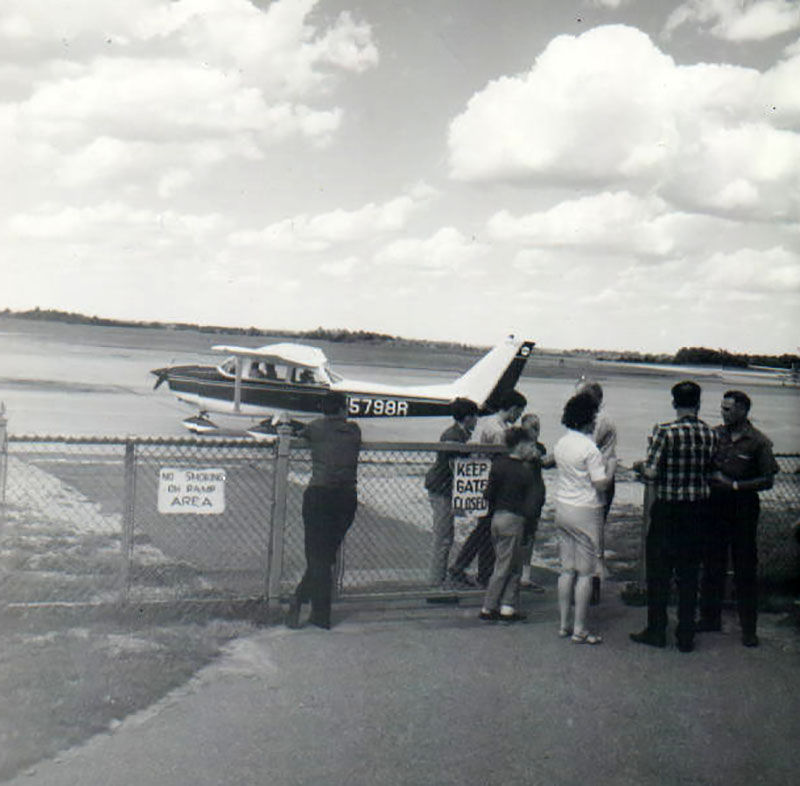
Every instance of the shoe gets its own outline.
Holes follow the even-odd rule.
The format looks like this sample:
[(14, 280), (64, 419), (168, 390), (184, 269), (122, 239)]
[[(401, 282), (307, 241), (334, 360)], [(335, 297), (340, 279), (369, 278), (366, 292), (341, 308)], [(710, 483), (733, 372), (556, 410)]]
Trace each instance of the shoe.
[(479, 614), (479, 619), (483, 621), (498, 621), (501, 617), (499, 611), (496, 610), (488, 611), (481, 610)]
[(717, 620), (699, 619), (694, 624), (694, 629), (695, 633), (710, 632), (721, 632), (722, 628), (721, 621)]
[(510, 614), (499, 614), (499, 619), (504, 622), (510, 622), (508, 623), (525, 621), (527, 618), (527, 614), (520, 612), (514, 612)]
[(742, 633), (742, 642), (743, 646), (751, 648), (758, 647), (759, 645), (759, 641), (758, 636), (754, 633)]
[(520, 588), (523, 590), (527, 590), (536, 593), (545, 593), (545, 587), (533, 581), (520, 581)]
[(582, 632), (575, 632), (571, 637), (571, 641), (579, 644), (598, 645), (603, 642), (602, 636), (599, 634), (594, 634), (587, 631)]
[(561, 638), (567, 638), (571, 636), (572, 634), (572, 630), (570, 629), (564, 628), (560, 628), (558, 632), (558, 636)]
[(302, 606), (302, 602), (294, 595), (290, 600), (288, 609), (285, 616), (285, 623), (288, 628), (293, 629), (297, 629), (301, 627), (300, 622), (300, 615)]
[(473, 588), (475, 587), (475, 583), (463, 570), (451, 569), (448, 574), (450, 583), (455, 586), (460, 586)]
[(331, 627), (331, 623), (330, 618), (320, 615), (314, 615), (313, 612), (309, 618), (309, 623), (313, 625), (322, 629), (329, 630)]
[(678, 650), (683, 653), (688, 653), (694, 651), (694, 643), (693, 639), (684, 637), (678, 637), (676, 641)]
[(637, 633), (630, 633), (629, 638), (634, 642), (660, 648), (664, 648), (666, 645), (666, 634), (663, 632), (653, 631), (647, 628)]

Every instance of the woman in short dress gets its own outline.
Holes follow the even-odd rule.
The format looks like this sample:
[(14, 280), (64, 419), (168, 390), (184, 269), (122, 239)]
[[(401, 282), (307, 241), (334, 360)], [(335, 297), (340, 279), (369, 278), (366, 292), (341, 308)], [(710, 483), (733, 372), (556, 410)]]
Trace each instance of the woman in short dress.
[[(592, 438), (598, 407), (597, 399), (586, 391), (572, 397), (565, 406), (561, 423), (567, 427), (567, 433), (555, 444), (554, 455), (558, 472), (555, 521), (560, 539), (561, 572), (558, 583), (560, 622), (559, 636), (572, 638), (575, 643), (599, 644), (603, 640), (599, 634), (589, 632), (586, 620), (592, 588), (592, 578), (598, 566), (600, 537), (603, 520), (604, 491), (612, 481), (616, 467), (616, 458), (610, 458), (607, 466)], [(574, 620), (571, 627), (568, 620), (574, 599)]]

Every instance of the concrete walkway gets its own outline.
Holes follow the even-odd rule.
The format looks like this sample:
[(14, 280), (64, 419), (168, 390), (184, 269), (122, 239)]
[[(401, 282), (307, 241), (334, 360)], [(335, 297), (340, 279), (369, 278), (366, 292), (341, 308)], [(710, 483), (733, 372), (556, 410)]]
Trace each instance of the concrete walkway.
[(579, 645), (558, 638), (554, 590), (543, 596), (526, 596), (528, 622), (512, 625), (479, 622), (474, 599), (458, 606), (395, 603), (382, 608), (343, 603), (336, 606), (334, 630), (269, 628), (233, 643), (227, 652), (180, 690), (81, 747), (39, 764), (8, 783), (29, 786), (322, 786), (559, 786), (623, 786), (791, 784), (800, 782), (800, 636), (775, 615), (763, 617), (760, 649), (743, 648), (733, 617), (727, 617), (725, 633), (700, 635), (696, 652), (682, 655), (671, 644), (663, 651), (631, 643), (627, 634), (644, 626), (645, 609), (624, 606), (610, 589), (594, 613), (595, 627), (606, 636), (602, 646)]

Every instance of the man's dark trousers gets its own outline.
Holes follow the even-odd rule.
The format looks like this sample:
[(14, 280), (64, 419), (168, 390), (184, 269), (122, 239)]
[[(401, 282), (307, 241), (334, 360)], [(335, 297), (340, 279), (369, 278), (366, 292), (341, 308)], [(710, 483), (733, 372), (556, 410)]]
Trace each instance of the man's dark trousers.
[(703, 553), (703, 573), (701, 585), (700, 616), (703, 621), (712, 625), (720, 624), (729, 550), (732, 557), (737, 604), (742, 634), (756, 634), (757, 614), (757, 526), (760, 509), (759, 493), (752, 491), (738, 491), (716, 490), (712, 492), (710, 525)]
[(302, 602), (311, 601), (312, 619), (329, 625), (331, 606), (333, 577), (332, 572), (338, 550), (354, 518), (357, 505), (357, 496), (355, 488), (309, 486), (304, 493), (302, 510), (304, 525), (305, 554), (307, 566), (305, 573), (296, 591), (296, 598)]
[(651, 510), (651, 520), (646, 542), (646, 560), (648, 603), (648, 629), (654, 632), (665, 633), (668, 621), (667, 608), (670, 595), (671, 580), (674, 572), (678, 587), (678, 623), (676, 634), (679, 641), (692, 642), (694, 635), (694, 620), (697, 597), (699, 566), (702, 550), (703, 537), (708, 517), (708, 503), (700, 501), (686, 502), (655, 500)]
[(456, 573), (464, 573), (477, 554), (478, 560), (478, 582), (486, 587), (493, 572), (495, 559), (495, 553), (491, 533), (491, 524), (492, 516), (481, 516), (465, 541), (452, 567), (452, 571)]

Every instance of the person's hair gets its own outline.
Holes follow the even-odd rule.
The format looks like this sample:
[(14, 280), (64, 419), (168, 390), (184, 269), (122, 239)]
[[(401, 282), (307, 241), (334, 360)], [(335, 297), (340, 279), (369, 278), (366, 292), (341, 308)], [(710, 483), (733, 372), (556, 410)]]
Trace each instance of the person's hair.
[(347, 399), (344, 393), (336, 391), (329, 391), (322, 400), (322, 404), (321, 406), (323, 414), (328, 415), (334, 415), (347, 408)]
[(603, 391), (602, 387), (598, 382), (589, 380), (581, 379), (578, 384), (576, 390), (577, 393), (582, 393), (586, 392), (589, 393), (595, 397), (599, 405), (603, 400)]
[(525, 429), (530, 422), (535, 422), (540, 428), (541, 422), (539, 415), (535, 413), (526, 413), (521, 417), (520, 426)]
[(729, 390), (724, 393), (723, 398), (732, 399), (738, 405), (744, 408), (745, 412), (749, 412), (751, 405), (751, 401), (749, 397), (745, 392), (737, 390)]
[(700, 406), (701, 392), (701, 387), (696, 383), (689, 380), (685, 380), (674, 385), (671, 389), (672, 398), (675, 406), (681, 408), (694, 408)]
[(450, 412), (453, 418), (459, 422), (470, 416), (477, 415), (479, 411), (478, 405), (472, 400), (465, 398), (455, 398), (450, 404)]
[(504, 437), (505, 443), (509, 450), (512, 450), (520, 444), (524, 442), (530, 442), (532, 441), (530, 436), (526, 430), (520, 427), (512, 427), (507, 430)]
[(570, 429), (577, 430), (582, 430), (587, 426), (593, 422), (599, 409), (599, 405), (595, 397), (589, 392), (582, 392), (574, 395), (567, 402), (564, 408), (561, 421), (563, 425)]
[(503, 394), (499, 402), (499, 410), (508, 410), (514, 407), (520, 407), (524, 408), (527, 404), (527, 398), (517, 390), (511, 390)]

